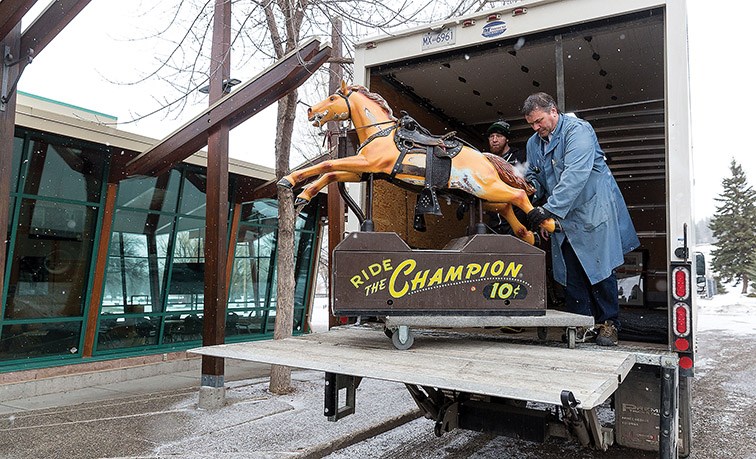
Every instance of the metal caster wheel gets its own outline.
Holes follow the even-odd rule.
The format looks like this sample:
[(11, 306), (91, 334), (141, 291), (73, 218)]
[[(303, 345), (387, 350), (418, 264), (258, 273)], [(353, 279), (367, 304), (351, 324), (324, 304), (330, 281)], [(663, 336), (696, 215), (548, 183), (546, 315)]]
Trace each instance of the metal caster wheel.
[(537, 327), (537, 336), (540, 341), (546, 341), (548, 332), (548, 329), (545, 327)]
[(413, 335), (410, 330), (408, 326), (401, 326), (395, 331), (394, 331), (391, 337), (394, 347), (399, 350), (407, 350), (413, 345), (414, 339)]
[(568, 346), (570, 349), (574, 349), (576, 346), (576, 335), (577, 331), (575, 327), (569, 327), (571, 328), (567, 328), (566, 332), (567, 336)]

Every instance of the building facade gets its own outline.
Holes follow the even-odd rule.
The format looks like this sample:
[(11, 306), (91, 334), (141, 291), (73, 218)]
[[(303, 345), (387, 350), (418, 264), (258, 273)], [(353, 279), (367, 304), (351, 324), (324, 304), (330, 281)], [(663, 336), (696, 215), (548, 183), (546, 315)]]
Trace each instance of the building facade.
[[(161, 176), (112, 179), (111, 170), (126, 152), (140, 152), (155, 141), (107, 126), (116, 120), (102, 114), (20, 93), (17, 112), (12, 164), (6, 265), (0, 326), (0, 372), (184, 350), (202, 344), (206, 167), (201, 151)], [(276, 301), (277, 203), (273, 195), (245, 202), (243, 189), (263, 186), (275, 178), (271, 169), (232, 160), (229, 173), (229, 232), (228, 303), (225, 334), (227, 342), (272, 338)], [(305, 332), (320, 236), (320, 203), (315, 199), (297, 218), (295, 245), (296, 280), (294, 334)]]

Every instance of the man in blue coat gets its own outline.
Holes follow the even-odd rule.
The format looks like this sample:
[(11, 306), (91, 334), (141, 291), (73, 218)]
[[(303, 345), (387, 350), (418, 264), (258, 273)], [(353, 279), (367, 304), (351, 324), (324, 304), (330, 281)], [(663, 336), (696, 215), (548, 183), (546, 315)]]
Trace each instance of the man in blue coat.
[(523, 105), (522, 114), (536, 133), (528, 140), (526, 148), (528, 165), (526, 177), (536, 188), (536, 202), (545, 202), (528, 214), (529, 227), (537, 232), (540, 223), (547, 218), (555, 218), (561, 224), (561, 231), (553, 234), (551, 243), (554, 280), (565, 286), (566, 305), (570, 312), (593, 316), (597, 325), (596, 344), (609, 346), (616, 345), (620, 326), (617, 281), (614, 269), (624, 263), (624, 254), (639, 246), (639, 241), (621, 193), (608, 167), (594, 131), (589, 122), (560, 113), (553, 98), (545, 93), (537, 93), (528, 97)]

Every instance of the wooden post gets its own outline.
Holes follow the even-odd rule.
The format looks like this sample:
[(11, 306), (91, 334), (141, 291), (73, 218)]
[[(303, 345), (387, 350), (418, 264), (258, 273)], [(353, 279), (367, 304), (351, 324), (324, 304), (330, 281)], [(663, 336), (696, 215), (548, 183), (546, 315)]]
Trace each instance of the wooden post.
[[(345, 227), (344, 217), (345, 213), (345, 204), (339, 192), (338, 183), (333, 182), (327, 186), (328, 241), (328, 269), (329, 315), (328, 324), (329, 328), (339, 325), (338, 320), (332, 313), (334, 300), (330, 286), (332, 279), (332, 265), (331, 260), (333, 252), (336, 246), (343, 238)], [(339, 89), (343, 76), (343, 68), (339, 62), (342, 57), (342, 43), (341, 39), (342, 23), (338, 17), (333, 20), (331, 40), (332, 44), (331, 62), (329, 66), (330, 73), (329, 82), (329, 93), (333, 94)], [(338, 151), (338, 142), (345, 140), (338, 137), (338, 123), (331, 122), (328, 129), (329, 143), (332, 152)]]
[[(14, 91), (9, 97), (0, 113), (0, 177), (4, 177), (0, 182), (0, 229), (3, 233), (5, 240), (8, 225), (10, 198), (10, 187), (14, 141), (16, 102), (16, 92)], [(18, 23), (7, 35), (4, 39), (0, 36), (0, 83), (0, 87), (8, 88), (16, 78), (20, 70), (20, 64), (5, 66), (5, 59), (6, 51), (13, 56), (19, 56), (21, 23)], [(4, 290), (5, 265), (6, 257), (6, 244), (2, 243), (0, 247), (0, 283), (0, 299)], [(0, 318), (4, 312), (4, 303), (0, 303)]]
[[(225, 121), (209, 130), (208, 141), (205, 249), (203, 347), (225, 343), (225, 315), (227, 299), (226, 276), (226, 259), (228, 247), (227, 237), (228, 203), (228, 167), (229, 123)], [(229, 80), (230, 70), (230, 37), (231, 3), (226, 0), (216, 0), (214, 10), (213, 38), (210, 74), (210, 105), (224, 96), (224, 80)], [(218, 408), (225, 403), (224, 384), (224, 358), (203, 356), (200, 398), (200, 408)]]

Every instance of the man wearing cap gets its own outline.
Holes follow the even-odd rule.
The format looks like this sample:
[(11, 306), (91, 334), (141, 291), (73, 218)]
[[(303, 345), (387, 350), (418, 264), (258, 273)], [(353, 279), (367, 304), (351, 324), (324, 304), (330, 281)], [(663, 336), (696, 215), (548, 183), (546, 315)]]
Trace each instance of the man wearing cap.
[(513, 147), (508, 143), (511, 136), (510, 129), (510, 124), (503, 120), (498, 120), (491, 125), (487, 130), (488, 140), (490, 152), (499, 156), (518, 168), (522, 173), (526, 160), (526, 152), (517, 148)]
[[(510, 132), (510, 124), (503, 120), (498, 120), (489, 126), (487, 130), (489, 149), (490, 153), (494, 154), (501, 157), (512, 165), (523, 175), (526, 167), (526, 152), (509, 144)], [(489, 225), (494, 232), (501, 234), (508, 234), (515, 235), (509, 224), (497, 213), (493, 212), (489, 212)], [(526, 214), (518, 208), (514, 208), (515, 215), (522, 223), (527, 221)]]

